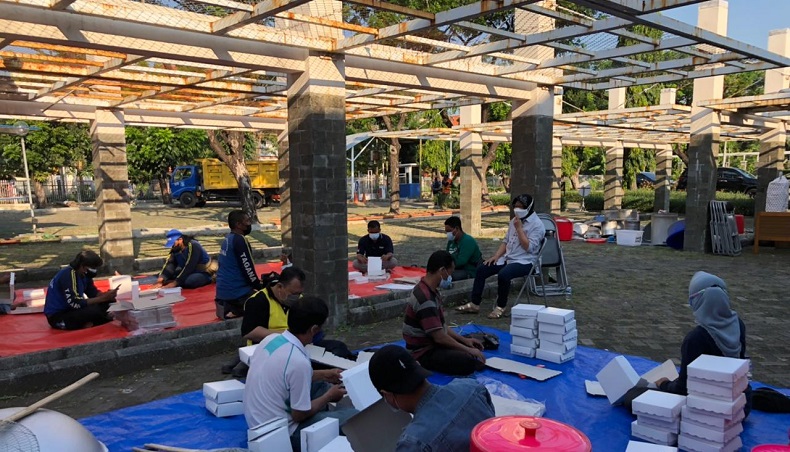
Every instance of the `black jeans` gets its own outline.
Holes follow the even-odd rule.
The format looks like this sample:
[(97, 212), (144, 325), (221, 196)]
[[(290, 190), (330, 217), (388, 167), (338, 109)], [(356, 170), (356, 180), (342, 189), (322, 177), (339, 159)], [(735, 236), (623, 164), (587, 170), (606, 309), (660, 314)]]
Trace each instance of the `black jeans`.
[(485, 367), (485, 364), (479, 361), (469, 354), (464, 351), (441, 348), (432, 348), (419, 357), (418, 362), (426, 369), (451, 375), (465, 376), (481, 370)]
[(215, 299), (216, 313), (217, 318), (222, 319), (229, 319), (244, 316), (244, 303), (252, 294), (252, 292), (237, 299)]
[(86, 306), (83, 308), (70, 310), (57, 313), (47, 317), (48, 322), (52, 328), (64, 330), (77, 330), (102, 325), (113, 320), (106, 315), (111, 303), (99, 303)]

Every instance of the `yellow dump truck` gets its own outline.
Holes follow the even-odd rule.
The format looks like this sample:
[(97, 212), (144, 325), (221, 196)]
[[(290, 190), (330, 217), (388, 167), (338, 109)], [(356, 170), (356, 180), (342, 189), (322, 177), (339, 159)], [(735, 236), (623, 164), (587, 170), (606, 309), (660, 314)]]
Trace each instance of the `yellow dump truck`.
[[(226, 164), (217, 159), (198, 159), (195, 165), (177, 166), (171, 175), (170, 186), (173, 199), (178, 199), (183, 207), (203, 207), (207, 201), (221, 200), (226, 201), (239, 201), (238, 185), (235, 178)], [(279, 200), (278, 163), (276, 159), (259, 161), (247, 161), (246, 164), (250, 177), (254, 201), (257, 208), (263, 207)]]

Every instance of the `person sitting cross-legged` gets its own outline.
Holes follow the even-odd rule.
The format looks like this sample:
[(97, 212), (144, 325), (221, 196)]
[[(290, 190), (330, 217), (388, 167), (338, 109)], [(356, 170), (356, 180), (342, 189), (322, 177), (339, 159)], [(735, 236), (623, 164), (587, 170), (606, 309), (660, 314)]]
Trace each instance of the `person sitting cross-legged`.
[(209, 272), (208, 266), (211, 260), (207, 252), (193, 236), (187, 235), (176, 229), (171, 229), (166, 234), (167, 240), (165, 247), (170, 249), (170, 253), (154, 287), (181, 287), (187, 289), (192, 289), (206, 286), (212, 282), (212, 276)]
[(367, 273), (368, 269), (368, 261), (370, 257), (380, 257), (382, 261), (382, 269), (386, 270), (390, 270), (397, 266), (398, 262), (394, 255), (394, 248), (392, 239), (386, 234), (381, 233), (381, 226), (379, 222), (375, 220), (371, 220), (367, 226), (368, 234), (360, 238), (356, 257), (353, 263), (353, 267), (357, 270), (362, 272)]

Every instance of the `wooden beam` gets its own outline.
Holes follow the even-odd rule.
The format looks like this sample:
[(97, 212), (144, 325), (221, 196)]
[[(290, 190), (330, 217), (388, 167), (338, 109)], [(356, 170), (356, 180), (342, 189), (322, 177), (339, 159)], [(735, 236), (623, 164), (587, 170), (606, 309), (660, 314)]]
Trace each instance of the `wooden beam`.
[(410, 8), (387, 2), (378, 0), (344, 0), (344, 3), (356, 4), (357, 5), (369, 7), (373, 9), (390, 12), (401, 14), (412, 17), (425, 19), (433, 21), (436, 16), (432, 13)]
[(239, 11), (230, 15), (217, 20), (211, 24), (212, 33), (217, 34), (224, 34), (236, 29), (240, 28), (248, 24), (262, 20), (280, 13), (309, 2), (310, 0), (266, 0), (256, 4), (251, 12), (243, 11)]

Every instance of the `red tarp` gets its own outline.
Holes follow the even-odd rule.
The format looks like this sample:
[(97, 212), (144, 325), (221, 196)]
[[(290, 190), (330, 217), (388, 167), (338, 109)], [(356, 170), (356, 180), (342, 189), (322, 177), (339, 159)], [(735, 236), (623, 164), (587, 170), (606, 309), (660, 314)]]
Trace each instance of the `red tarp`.
[[(123, 338), (135, 334), (128, 331), (117, 322), (82, 330), (72, 331), (55, 330), (50, 327), (43, 313), (22, 315), (0, 315), (0, 353), (0, 357), (11, 356), (107, 340)], [(185, 301), (173, 305), (173, 311), (177, 324), (177, 328), (184, 328), (217, 322), (215, 314), (215, 286), (211, 284), (201, 288), (181, 291)], [(397, 267), (392, 272), (392, 277), (389, 281), (373, 282), (365, 284), (357, 284), (353, 281), (349, 282), (349, 293), (361, 297), (366, 297), (388, 293), (375, 287), (390, 282), (392, 278), (422, 276), (426, 273), (424, 269), (412, 267)], [(282, 264), (277, 263), (256, 264), (256, 269), (260, 275), (274, 271), (279, 272)], [(99, 290), (107, 290), (109, 283), (107, 279), (95, 281)], [(22, 298), (22, 291), (18, 290), (16, 295)], [(348, 271), (354, 271), (350, 262)]]

